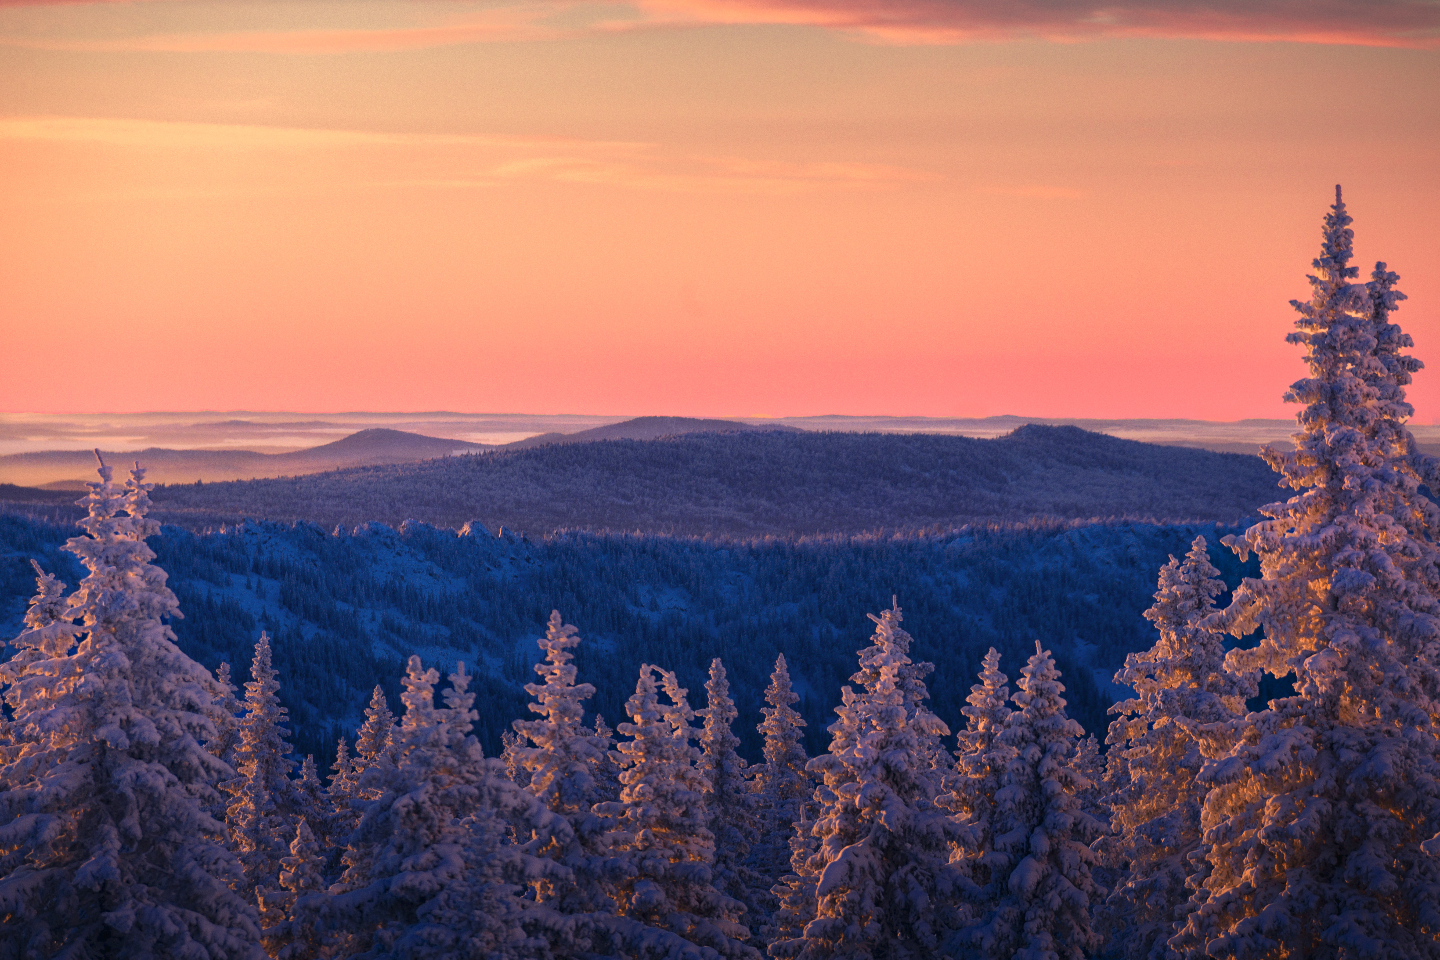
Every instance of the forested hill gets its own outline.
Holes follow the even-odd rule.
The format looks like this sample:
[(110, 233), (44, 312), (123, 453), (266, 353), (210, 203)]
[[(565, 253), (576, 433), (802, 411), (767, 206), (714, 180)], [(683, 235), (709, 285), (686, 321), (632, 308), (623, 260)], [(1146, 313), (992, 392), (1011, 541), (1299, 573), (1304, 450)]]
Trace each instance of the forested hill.
[[(1106, 686), (1129, 652), (1150, 648), (1156, 635), (1141, 613), (1153, 602), (1158, 568), (1202, 533), (1229, 586), (1259, 573), (1218, 543), (1233, 527), (1125, 522), (985, 525), (922, 535), (735, 542), (577, 533), (525, 541), (408, 524), (398, 531), (377, 524), (339, 535), (311, 525), (261, 522), (203, 535), (170, 527), (148, 541), (180, 601), (183, 618), (172, 622), (183, 650), (210, 668), (228, 661), (243, 682), (261, 629), (269, 632), (298, 751), (328, 762), (339, 734), (351, 736), (374, 686), (381, 683), (397, 708), (402, 664), (411, 653), (447, 671), (460, 659), (475, 673), (482, 714), (480, 733), (491, 756), (512, 720), (528, 717), (525, 691), (552, 608), (580, 628), (579, 679), (599, 688), (589, 707), (618, 722), (642, 661), (674, 669), (692, 692), (701, 691), (711, 657), (723, 657), (742, 716), (734, 726), (751, 758), (758, 759), (761, 698), (777, 653), (788, 656), (812, 755), (825, 750), (836, 703), (874, 626), (866, 617), (899, 600), (918, 658), (937, 664), (929, 683), (934, 710), (955, 731), (965, 726), (961, 711), (987, 647), (1000, 649), (1006, 672), (1015, 677), (1039, 639), (1054, 652), (1064, 674), (1071, 714), (1103, 738), (1115, 692)], [(30, 557), (74, 586), (84, 572), (62, 546), (77, 528), (0, 514), (0, 629), (14, 637), (35, 584)]]
[(1115, 517), (1233, 522), (1282, 497), (1275, 476), (1259, 457), (1144, 444), (1067, 427), (1028, 425), (996, 440), (930, 435), (771, 432), (699, 434), (644, 441), (622, 439), (568, 444), (278, 479), (166, 487), (155, 491), (156, 517), (196, 529), (251, 518), (315, 521), (328, 529), (379, 520), (396, 526), (407, 518), (457, 528), (470, 521), (537, 534), (574, 529), (733, 537), (851, 534), (879, 530), (913, 530), (976, 521)]

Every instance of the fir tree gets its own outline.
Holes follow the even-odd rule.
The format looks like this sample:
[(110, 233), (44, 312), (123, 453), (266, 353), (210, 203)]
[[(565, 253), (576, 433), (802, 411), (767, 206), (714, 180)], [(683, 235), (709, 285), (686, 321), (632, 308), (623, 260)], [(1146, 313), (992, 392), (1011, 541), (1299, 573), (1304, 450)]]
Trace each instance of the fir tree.
[[(591, 684), (577, 684), (573, 650), (581, 641), (575, 626), (564, 624), (557, 610), (552, 612), (546, 636), (538, 641), (547, 657), (533, 668), (544, 682), (528, 684), (524, 689), (535, 699), (528, 708), (541, 719), (513, 721), (517, 737), (512, 753), (514, 761), (524, 773), (524, 787), (553, 812), (568, 819), (575, 843), (568, 848), (554, 848), (540, 851), (573, 870), (574, 879), (558, 888), (547, 886), (538, 891), (539, 898), (566, 913), (587, 912), (609, 906), (597, 873), (599, 860), (603, 855), (607, 821), (591, 809), (603, 799), (597, 775), (607, 760), (608, 744), (583, 724), (583, 701), (594, 695), (595, 689)], [(532, 744), (526, 748), (519, 737)]]
[(357, 780), (370, 768), (393, 760), (395, 745), (395, 718), (390, 711), (381, 687), (377, 684), (365, 712), (365, 720), (357, 734), (354, 764)]
[(756, 825), (757, 805), (748, 780), (745, 761), (738, 755), (739, 738), (733, 734), (732, 723), (739, 714), (729, 693), (729, 685), (722, 661), (714, 657), (710, 666), (703, 729), (699, 738), (702, 754), (699, 768), (707, 786), (704, 797), (710, 831), (715, 841), (714, 883), (718, 889), (746, 905), (746, 919), (753, 931), (768, 922), (768, 916), (773, 908), (760, 877), (746, 864), (746, 858), (759, 837)]
[(815, 881), (816, 917), (805, 926), (802, 937), (771, 944), (771, 955), (812, 960), (834, 957), (916, 958), (937, 956), (948, 933), (959, 925), (958, 890), (948, 853), (959, 837), (959, 826), (934, 804), (939, 791), (931, 745), (948, 733), (943, 723), (922, 705), (927, 694), (908, 655), (909, 638), (899, 627), (901, 615), (897, 605), (877, 618), (873, 644), (860, 652), (861, 671), (853, 677), (864, 689), (843, 688), (829, 753), (810, 761), (810, 769), (825, 779), (816, 795), (822, 806), (812, 831), (820, 845), (804, 866), (804, 874)]
[(993, 812), (995, 855), (990, 874), (1006, 878), (998, 900), (977, 926), (961, 937), (978, 945), (986, 960), (1078, 960), (1097, 948), (1101, 941), (1091, 927), (1090, 903), (1102, 893), (1089, 874), (1093, 856), (1087, 844), (1102, 831), (1102, 826), (1082, 810), (1079, 794), (1090, 785), (1075, 767), (1077, 742), (1085, 732), (1065, 712), (1064, 687), (1050, 654), (1036, 642), (1036, 651), (1023, 670), (1013, 699), (1016, 706), (996, 739), (1011, 754)]
[[(294, 908), (297, 918), (284, 933), (293, 940), (325, 941), (330, 952), (416, 960), (472, 955), (505, 960), (541, 949), (524, 928), (526, 904), (518, 895), (521, 886), (542, 879), (563, 880), (564, 870), (528, 851), (563, 839), (569, 825), (507, 779), (499, 759), (485, 759), (472, 732), (476, 715), (463, 666), (450, 675), (443, 709), (434, 705), (434, 687), (440, 675), (411, 656), (403, 684), (406, 710), (396, 736), (395, 763), (374, 763), (363, 775), (360, 788), (375, 798), (361, 803), (363, 816), (345, 856), (346, 872), (328, 894), (303, 896)], [(511, 825), (521, 837), (533, 838), (526, 849), (507, 842)]]
[[(714, 848), (703, 797), (707, 785), (697, 766), (701, 754), (693, 745), (692, 711), (674, 676), (644, 663), (627, 709), (633, 722), (619, 724), (619, 732), (632, 738), (617, 748), (624, 758), (619, 799), (596, 808), (617, 823), (607, 839), (616, 862), (614, 895), (619, 916), (728, 957), (758, 957), (744, 942), (750, 932), (736, 920), (744, 906), (716, 890), (712, 883)], [(646, 946), (645, 932), (616, 926), (616, 936), (630, 948), (657, 949), (668, 941), (657, 937)], [(667, 688), (670, 705), (660, 704), (657, 675)]]
[(957, 773), (950, 791), (940, 801), (941, 806), (951, 811), (965, 826), (959, 852), (960, 865), (970, 885), (970, 897), (982, 903), (997, 899), (1008, 877), (1008, 871), (994, 869), (1009, 862), (1005, 854), (996, 854), (994, 816), (996, 797), (1002, 787), (1004, 774), (1012, 758), (1012, 751), (998, 740), (1010, 716), (1008, 678), (999, 669), (1000, 653), (992, 646), (983, 660), (979, 684), (973, 685), (962, 712), (967, 718), (967, 727), (958, 734)]
[(220, 694), (216, 704), (216, 737), (205, 745), (207, 750), (231, 767), (235, 766), (234, 750), (240, 738), (241, 718), (244, 710), (236, 697), (236, 688), (231, 678), (231, 668), (229, 662), (223, 662), (216, 668), (215, 678)]
[(263, 633), (257, 642), (245, 699), (246, 714), (239, 724), (239, 738), (234, 751), (238, 776), (219, 785), (231, 797), (225, 817), (231, 843), (244, 869), (244, 883), (239, 889), (250, 898), (259, 884), (272, 884), (295, 830), (295, 820), (301, 811), (301, 798), (289, 776), (295, 765), (289, 758), (288, 729), (284, 726), (288, 711), (279, 703), (277, 674), (272, 665), (269, 637)]
[(1399, 298), (1383, 266), (1369, 285), (1353, 284), (1351, 218), (1337, 189), (1335, 204), (1326, 218), (1309, 302), (1294, 304), (1301, 316), (1288, 340), (1305, 346), (1310, 376), (1295, 383), (1286, 398), (1303, 406), (1293, 452), (1264, 451), (1296, 496), (1261, 510), (1268, 518), (1227, 542), (1243, 557), (1256, 553), (1263, 578), (1244, 580), (1216, 624), (1239, 636), (1265, 627), (1257, 648), (1231, 651), (1226, 664), (1240, 674), (1262, 670), (1280, 678), (1294, 673), (1294, 692), (1235, 725), (1235, 745), (1226, 756), (1205, 765), (1199, 778), (1209, 789), (1202, 814), (1207, 871), (1184, 926), (1170, 944), (1183, 956), (1242, 957), (1278, 953), (1309, 957), (1440, 957), (1440, 865), (1420, 848), (1440, 822), (1440, 760), (1434, 717), (1440, 714), (1440, 622), (1436, 509), (1419, 491), (1423, 463), (1404, 424), (1411, 412), (1402, 388), (1419, 363), (1399, 352), (1410, 344), (1387, 319)]
[(762, 734), (764, 762), (753, 767), (752, 785), (758, 799), (761, 836), (751, 861), (762, 875), (777, 879), (788, 872), (791, 854), (788, 841), (794, 824), (805, 819), (806, 807), (814, 787), (805, 769), (808, 759), (803, 744), (803, 729), (806, 723), (792, 706), (801, 699), (792, 691), (787, 661), (781, 653), (777, 658), (765, 696), (768, 706), (761, 709), (764, 719), (757, 729)]
[(1110, 708), (1118, 717), (1111, 725), (1107, 739), (1114, 761), (1125, 768), (1111, 775), (1123, 785), (1109, 799), (1117, 835), (1096, 845), (1108, 861), (1126, 872), (1109, 897), (1105, 913), (1126, 957), (1136, 960), (1161, 960), (1192, 890), (1186, 888), (1197, 868), (1190, 858), (1201, 846), (1201, 810), (1207, 790), (1196, 778), (1207, 757), (1223, 756), (1231, 744), (1230, 728), (1245, 712), (1245, 700), (1257, 692), (1253, 679), (1234, 677), (1224, 669), (1225, 652), (1221, 636), (1200, 625), (1215, 611), (1214, 598), (1226, 589), (1207, 554), (1205, 538), (1197, 536), (1183, 562), (1172, 557), (1161, 571), (1154, 604), (1144, 615), (1158, 627), (1159, 640), (1148, 652), (1131, 654), (1114, 680), (1137, 695)]
[(311, 830), (306, 819), (302, 817), (297, 822), (295, 835), (289, 846), (289, 855), (281, 859), (278, 880), (279, 889), (262, 892), (260, 902), (262, 916), (267, 926), (263, 941), (268, 952), (279, 960), (297, 960), (316, 956), (323, 945), (311, 930), (297, 941), (293, 936), (297, 929), (293, 924), (294, 905), (300, 897), (324, 890), (323, 871), (325, 860), (322, 846)]
[[(180, 651), (164, 618), (178, 616), (178, 604), (145, 541), (159, 526), (147, 517), (149, 485), (137, 464), (122, 492), (112, 481), (112, 469), (102, 463), (85, 504), (84, 535), (65, 545), (89, 570), (61, 617), (35, 629), (51, 631), (40, 644), (27, 647), (45, 658), (26, 656), (3, 673), (15, 734), (0, 772), (0, 957), (94, 956), (123, 960), (155, 957), (262, 958), (256, 914), (226, 884), (240, 869), (220, 840), (223, 829), (203, 808), (215, 800), (214, 781), (229, 770), (200, 745), (213, 738), (214, 681), (208, 672)], [(66, 620), (77, 627), (74, 646), (55, 627)]]

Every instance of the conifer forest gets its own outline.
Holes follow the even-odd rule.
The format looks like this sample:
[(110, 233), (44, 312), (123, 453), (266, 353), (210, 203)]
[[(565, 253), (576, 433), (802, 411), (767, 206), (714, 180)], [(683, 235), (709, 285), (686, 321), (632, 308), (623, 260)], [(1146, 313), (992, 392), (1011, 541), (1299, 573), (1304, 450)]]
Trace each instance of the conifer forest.
[(99, 465), (78, 529), (34, 517), (0, 516), (0, 538), (30, 560), (23, 580), (0, 579), (7, 596), (33, 593), (0, 668), (0, 959), (715, 960), (959, 960), (1440, 959), (1440, 506), (1440, 460), (1421, 452), (1407, 429), (1406, 387), (1421, 364), (1392, 316), (1404, 298), (1385, 262), (1361, 277), (1339, 188), (1292, 334), (1309, 370), (1285, 395), (1299, 410), (1293, 450), (1263, 451), (1284, 490), (1247, 522), (1040, 519), (888, 534), (727, 540), (570, 532), (537, 539), (411, 522), (331, 533), (311, 522), (248, 521), (199, 534), (156, 521), (143, 466)]

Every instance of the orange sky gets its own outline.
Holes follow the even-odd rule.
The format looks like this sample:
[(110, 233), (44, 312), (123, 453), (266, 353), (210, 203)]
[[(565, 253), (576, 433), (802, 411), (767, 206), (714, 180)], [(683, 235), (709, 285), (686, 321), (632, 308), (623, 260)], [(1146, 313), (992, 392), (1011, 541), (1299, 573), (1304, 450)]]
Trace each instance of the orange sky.
[[(435, 410), (704, 415), (886, 414), (1240, 418), (1290, 415), (1279, 396), (1304, 368), (1285, 340), (1335, 182), (1345, 184), (1363, 269), (1385, 258), (1411, 298), (1396, 317), (1440, 372), (1440, 5), (1396, 0), (1216, 0), (1203, 9), (1161, 0), (1094, 9), (1066, 0), (1005, 4), (960, 0), (644, 0), (638, 3), (331, 0), (0, 4), (0, 412), (176, 409)], [(1420, 422), (1440, 421), (1440, 373), (1423, 372), (1410, 393)]]

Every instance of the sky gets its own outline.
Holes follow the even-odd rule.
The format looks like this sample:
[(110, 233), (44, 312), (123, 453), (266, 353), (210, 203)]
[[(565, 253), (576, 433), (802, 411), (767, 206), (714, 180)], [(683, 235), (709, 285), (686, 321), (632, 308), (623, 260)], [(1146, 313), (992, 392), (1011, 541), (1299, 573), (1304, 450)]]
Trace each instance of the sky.
[(427, 411), (754, 416), (859, 415), (1244, 418), (1293, 416), (1284, 387), (1305, 373), (1298, 348), (1285, 343), (1336, 182), (1344, 185), (1362, 271), (1385, 259), (1410, 298), (1395, 317), (1431, 366), (1410, 389), (1418, 423), (1440, 423), (1440, 10), (1438, 0), (1134, 0), (1104, 7), (1067, 0), (558, 0), (156, 0), (50, 3), (0, 3), (0, 411), (42, 413), (176, 410)]

